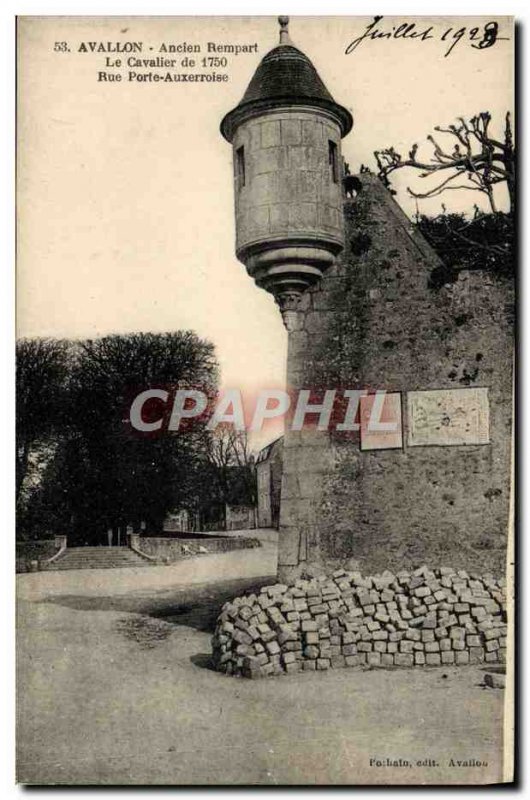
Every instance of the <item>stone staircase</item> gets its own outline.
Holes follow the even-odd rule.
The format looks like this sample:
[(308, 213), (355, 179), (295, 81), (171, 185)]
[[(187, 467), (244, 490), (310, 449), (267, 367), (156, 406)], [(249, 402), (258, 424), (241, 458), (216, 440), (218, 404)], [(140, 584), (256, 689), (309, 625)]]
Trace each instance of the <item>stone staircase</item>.
[(127, 547), (115, 547), (102, 546), (88, 547), (70, 547), (55, 561), (42, 567), (47, 570), (103, 569), (140, 567), (150, 567), (153, 563), (143, 558)]

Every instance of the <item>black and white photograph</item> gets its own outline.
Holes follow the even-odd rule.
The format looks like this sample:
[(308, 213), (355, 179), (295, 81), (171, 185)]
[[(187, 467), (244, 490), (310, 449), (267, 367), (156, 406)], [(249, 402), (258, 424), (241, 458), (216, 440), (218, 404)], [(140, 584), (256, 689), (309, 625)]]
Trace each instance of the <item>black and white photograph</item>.
[(318, 14), (186, 16), (126, 15), (20, 15), (16, 24), (16, 782), (28, 786), (182, 786), (189, 787), (490, 786), (514, 781), (515, 558), (514, 533), (516, 188), (515, 19), (505, 15), (407, 15), (326, 15), (324, 4)]

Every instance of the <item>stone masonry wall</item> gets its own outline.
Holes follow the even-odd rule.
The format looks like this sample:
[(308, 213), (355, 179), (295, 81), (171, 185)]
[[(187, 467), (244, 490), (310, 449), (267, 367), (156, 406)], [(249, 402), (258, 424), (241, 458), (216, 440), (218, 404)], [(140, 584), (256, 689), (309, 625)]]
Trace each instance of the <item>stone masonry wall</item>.
[(506, 656), (506, 622), (504, 581), (446, 568), (431, 570), (424, 566), (412, 572), (402, 570), (395, 575), (388, 571), (364, 579), (359, 572), (335, 571), (332, 577), (307, 580), (300, 579), (292, 586), (275, 584), (225, 603), (218, 618), (213, 640), (213, 659), (217, 669), (228, 674), (253, 678), (305, 670), (323, 670), (346, 667), (402, 667), (504, 663)]
[(209, 554), (227, 552), (235, 550), (252, 548), (261, 546), (259, 539), (244, 537), (206, 537), (195, 539), (156, 537), (143, 537), (139, 539), (139, 548), (141, 552), (161, 560), (175, 561), (187, 556), (203, 554)]
[(314, 239), (316, 234), (340, 242), (342, 238), (342, 189), (340, 181), (334, 182), (330, 176), (328, 141), (334, 141), (339, 155), (341, 138), (339, 127), (328, 116), (313, 109), (309, 111), (294, 108), (287, 110), (275, 110), (242, 123), (236, 131), (233, 142), (234, 154), (243, 146), (244, 152), (246, 179), (244, 185), (240, 185), (237, 173), (237, 154), (234, 157), (235, 205), (236, 216), (237, 250), (259, 241), (283, 238), (286, 234), (307, 235)]
[(273, 446), (270, 458), (271, 501), (272, 525), (275, 529), (279, 527), (279, 520), (281, 501), (281, 490), (283, 466), (283, 438)]
[(24, 542), (17, 542), (16, 549), (16, 572), (29, 572), (32, 561), (41, 561), (50, 558), (58, 552), (58, 547), (54, 538), (47, 540), (40, 540)]
[[(326, 273), (320, 285), (304, 295), (296, 327), (289, 335), (288, 383), (291, 388), (353, 388), (402, 392), (404, 449), (360, 451), (358, 434), (329, 433), (308, 429), (300, 432), (286, 431), (280, 524), (279, 579), (291, 584), (308, 566), (325, 573), (349, 563), (367, 572), (408, 568), (421, 563), (453, 563), (456, 568), (503, 575), (509, 510), (512, 401), (513, 286), (508, 282), (484, 271), (461, 272), (457, 281), (441, 286), (433, 279), (442, 263), (375, 176), (361, 174), (362, 192), (346, 204), (346, 250), (336, 266)], [(485, 445), (406, 447), (406, 395), (407, 391), (487, 386), (490, 406), (490, 443)]]

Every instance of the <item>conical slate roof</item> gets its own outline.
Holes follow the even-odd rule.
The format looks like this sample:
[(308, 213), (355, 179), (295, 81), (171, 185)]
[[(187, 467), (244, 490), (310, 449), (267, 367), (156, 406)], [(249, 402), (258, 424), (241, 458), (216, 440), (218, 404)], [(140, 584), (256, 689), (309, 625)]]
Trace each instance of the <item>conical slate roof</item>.
[(325, 100), (330, 102), (334, 101), (308, 57), (297, 48), (291, 45), (279, 45), (272, 50), (263, 58), (254, 75), (248, 87), (240, 104), (266, 99), (296, 96)]
[(335, 102), (309, 58), (289, 41), (279, 45), (266, 54), (259, 65), (240, 103), (224, 117), (221, 123), (221, 132), (228, 141), (232, 140), (235, 128), (249, 113), (283, 106), (308, 105), (324, 108), (334, 114), (341, 127), (343, 137), (351, 130), (354, 121), (349, 111)]

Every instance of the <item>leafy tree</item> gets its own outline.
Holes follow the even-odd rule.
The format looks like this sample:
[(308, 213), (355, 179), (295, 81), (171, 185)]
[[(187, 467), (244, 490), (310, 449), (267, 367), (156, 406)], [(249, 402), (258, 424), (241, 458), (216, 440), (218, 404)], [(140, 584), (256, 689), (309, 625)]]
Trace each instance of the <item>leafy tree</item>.
[[(72, 357), (72, 346), (68, 341), (42, 338), (31, 339), (25, 338), (19, 340), (16, 345), (16, 496), (18, 502), (32, 464), (32, 452), (45, 449), (64, 423), (64, 416), (66, 408), (67, 379)], [(37, 471), (40, 465), (36, 464)]]
[[(72, 541), (104, 541), (105, 530), (132, 524), (137, 531), (144, 520), (149, 531), (159, 531), (166, 513), (176, 507), (193, 505), (206, 460), (204, 431), (200, 428), (170, 432), (165, 425), (157, 436), (135, 431), (129, 423), (129, 413), (132, 400), (141, 391), (151, 388), (165, 388), (171, 397), (178, 388), (197, 387), (213, 396), (217, 382), (217, 365), (213, 346), (188, 330), (174, 333), (115, 335), (77, 343), (75, 360), (71, 365), (62, 433), (57, 439), (54, 453), (43, 472), (40, 486), (23, 517), (23, 523), (36, 529), (46, 528), (67, 533)], [(158, 419), (160, 408), (151, 408)]]
[(431, 286), (435, 288), (455, 280), (461, 270), (481, 270), (489, 272), (502, 279), (511, 278), (514, 270), (514, 251), (515, 241), (513, 216), (499, 212), (490, 214), (481, 214), (476, 208), (474, 216), (469, 220), (464, 213), (447, 213), (444, 208), (444, 213), (431, 217), (423, 215), (417, 216), (416, 223), (419, 229), (440, 256), (444, 263), (444, 267), (435, 270), (431, 276)]
[(192, 428), (177, 432), (167, 431), (164, 426), (159, 435), (147, 435), (135, 431), (127, 424), (130, 405), (137, 393), (146, 389), (163, 387), (171, 394), (181, 388), (197, 387), (211, 395), (216, 390), (217, 366), (213, 345), (202, 340), (192, 331), (174, 333), (115, 335), (81, 343), (80, 359), (73, 376), (74, 426), (79, 433), (79, 445), (86, 464), (85, 482), (90, 503), (76, 503), (75, 528), (105, 528), (132, 523), (137, 530), (141, 520), (145, 520), (149, 531), (159, 531), (167, 511), (186, 502), (193, 491), (193, 478), (197, 478), (198, 465), (204, 458), (203, 433)]

